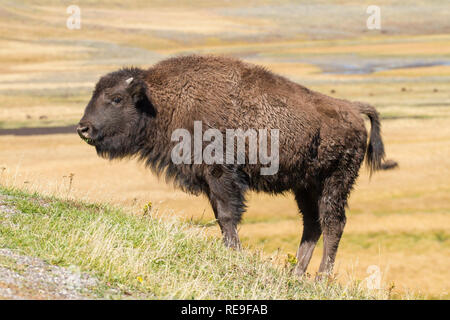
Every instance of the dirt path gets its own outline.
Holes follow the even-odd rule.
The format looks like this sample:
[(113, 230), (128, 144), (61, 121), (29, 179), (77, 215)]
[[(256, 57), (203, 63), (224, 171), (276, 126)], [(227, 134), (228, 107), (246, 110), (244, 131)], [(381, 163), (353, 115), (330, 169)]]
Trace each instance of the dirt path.
[(48, 127), (40, 127), (24, 128), (4, 129), (0, 129), (0, 135), (10, 135), (23, 136), (38, 135), (61, 134), (76, 134), (76, 125), (69, 125), (71, 126)]

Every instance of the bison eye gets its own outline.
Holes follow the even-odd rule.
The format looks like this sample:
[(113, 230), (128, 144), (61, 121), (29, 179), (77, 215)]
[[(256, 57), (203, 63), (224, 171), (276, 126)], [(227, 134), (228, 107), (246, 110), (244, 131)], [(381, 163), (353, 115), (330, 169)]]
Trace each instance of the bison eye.
[(114, 104), (119, 104), (122, 100), (122, 98), (120, 97), (114, 97), (112, 100)]

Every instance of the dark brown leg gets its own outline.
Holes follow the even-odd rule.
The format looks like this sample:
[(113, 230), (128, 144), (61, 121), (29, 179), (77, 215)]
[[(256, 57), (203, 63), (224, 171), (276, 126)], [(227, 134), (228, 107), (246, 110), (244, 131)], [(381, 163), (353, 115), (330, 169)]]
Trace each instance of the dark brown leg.
[(233, 216), (233, 212), (227, 206), (222, 200), (218, 199), (212, 194), (209, 198), (211, 204), (217, 221), (220, 227), (222, 233), (224, 244), (228, 247), (236, 249), (240, 249), (241, 245), (237, 231), (237, 222), (234, 221)]
[(340, 240), (342, 236), (345, 224), (345, 212), (343, 212), (340, 218), (333, 221), (330, 221), (326, 224), (322, 225), (324, 246), (323, 255), (321, 263), (319, 269), (319, 277), (322, 275), (327, 275), (332, 273), (337, 252)]
[[(242, 215), (245, 210), (245, 201), (244, 194), (247, 187), (246, 185), (242, 183), (242, 179), (234, 169), (230, 169), (221, 167), (219, 169), (215, 169), (213, 174), (208, 176), (207, 180), (209, 188), (208, 197), (212, 206), (215, 216), (221, 229), (225, 245), (232, 248), (239, 249), (241, 246), (237, 230), (237, 225), (240, 221)], [(216, 172), (220, 169), (219, 173)]]
[(319, 217), (322, 230), (324, 247), (322, 260), (319, 269), (319, 276), (332, 273), (338, 247), (342, 236), (346, 221), (345, 210), (348, 195), (355, 179), (356, 175), (351, 172), (346, 172), (343, 170), (339, 170), (324, 181), (323, 188), (319, 203)]
[(307, 192), (303, 190), (295, 192), (296, 200), (299, 208), (303, 216), (303, 232), (300, 244), (297, 253), (297, 265), (294, 271), (298, 276), (302, 276), (305, 273), (310, 261), (317, 242), (321, 235), (321, 228), (319, 220), (318, 203), (318, 199), (315, 193), (312, 191)]

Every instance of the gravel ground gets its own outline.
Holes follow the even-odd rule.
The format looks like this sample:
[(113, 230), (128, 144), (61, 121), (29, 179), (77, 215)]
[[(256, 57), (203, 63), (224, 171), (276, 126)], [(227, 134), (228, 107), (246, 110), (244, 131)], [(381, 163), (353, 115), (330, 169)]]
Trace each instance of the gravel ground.
[(89, 293), (97, 285), (97, 280), (87, 274), (79, 272), (76, 267), (66, 268), (50, 265), (37, 258), (22, 255), (8, 249), (0, 249), (0, 299), (88, 299), (93, 297)]
[[(85, 273), (80, 272), (77, 266), (72, 266), (67, 268), (51, 265), (40, 259), (20, 254), (16, 251), (5, 248), (0, 248), (0, 300), (5, 299), (90, 299), (97, 298), (93, 290), (98, 283), (97, 279)], [(6, 202), (12, 197), (0, 194), (0, 210), (1, 216), (5, 219), (1, 219), (0, 223), (12, 223), (8, 219), (11, 215), (20, 214), (22, 213)]]

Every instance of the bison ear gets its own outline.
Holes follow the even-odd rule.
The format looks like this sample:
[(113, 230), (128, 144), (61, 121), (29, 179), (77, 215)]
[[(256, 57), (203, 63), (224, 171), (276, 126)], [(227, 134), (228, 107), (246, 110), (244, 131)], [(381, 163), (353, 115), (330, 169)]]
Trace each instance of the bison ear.
[(130, 78), (125, 81), (130, 80), (129, 84), (128, 89), (132, 97), (134, 105), (140, 110), (152, 116), (156, 116), (156, 110), (152, 103), (148, 94), (147, 95), (148, 90), (147, 85), (143, 79), (136, 79)]

